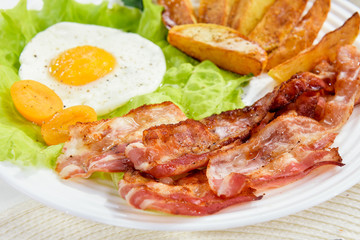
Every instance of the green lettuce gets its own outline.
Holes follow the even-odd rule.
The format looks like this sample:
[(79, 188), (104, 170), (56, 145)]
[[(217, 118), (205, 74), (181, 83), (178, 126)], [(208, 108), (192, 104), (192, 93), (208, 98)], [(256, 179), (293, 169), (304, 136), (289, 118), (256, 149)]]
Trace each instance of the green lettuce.
[(155, 92), (132, 98), (129, 102), (110, 113), (99, 118), (106, 118), (120, 116), (135, 108), (144, 104), (158, 103), (165, 101), (171, 101), (178, 105), (190, 118), (199, 119), (223, 111), (243, 107), (241, 99), (242, 87), (247, 84), (250, 76), (241, 76), (221, 70), (209, 61), (199, 62), (189, 57), (166, 42), (167, 31), (161, 20), (162, 7), (154, 4), (149, 0), (144, 0), (140, 5), (138, 0), (123, 1), (133, 7), (115, 5), (109, 8), (107, 2), (98, 5), (90, 4), (80, 4), (73, 0), (54, 1), (50, 0), (45, 0), (43, 8), (39, 10), (26, 10), (26, 0), (20, 0), (19, 4), (13, 9), (0, 11), (0, 133), (0, 161), (6, 160), (25, 165), (43, 166), (53, 168), (62, 148), (62, 144), (51, 146), (45, 144), (40, 133), (40, 127), (24, 119), (17, 111), (12, 102), (9, 89), (14, 82), (18, 81), (19, 57), (26, 44), (39, 32), (58, 22), (66, 21), (99, 25), (120, 29), (124, 31), (137, 33), (161, 47), (166, 58), (167, 70), (161, 85)]

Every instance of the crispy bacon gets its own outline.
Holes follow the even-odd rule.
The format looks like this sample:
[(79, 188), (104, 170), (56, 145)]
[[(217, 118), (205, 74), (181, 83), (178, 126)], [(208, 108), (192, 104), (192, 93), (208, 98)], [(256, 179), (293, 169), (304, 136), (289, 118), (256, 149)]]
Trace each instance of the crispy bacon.
[(245, 189), (241, 194), (231, 198), (222, 198), (215, 195), (209, 187), (207, 179), (204, 171), (199, 171), (166, 184), (149, 177), (142, 176), (138, 171), (127, 171), (119, 184), (119, 193), (129, 204), (136, 208), (151, 210), (156, 210), (173, 214), (196, 216), (212, 214), (232, 205), (261, 199), (261, 197), (256, 197), (253, 193), (254, 190), (250, 188)]
[(302, 95), (298, 98), (294, 104), (295, 109), (298, 114), (302, 116), (306, 116), (314, 119), (319, 121), (319, 120), (323, 119), (325, 113), (326, 99), (324, 95), (323, 95), (319, 92), (316, 92), (312, 93), (306, 93)]
[(70, 128), (70, 141), (66, 142), (64, 146), (62, 155), (58, 157), (56, 170), (62, 178), (79, 177), (89, 177), (94, 171), (113, 172), (119, 172), (124, 171), (132, 167), (132, 163), (124, 156), (125, 147), (130, 143), (141, 141), (143, 131), (149, 127), (164, 124), (175, 123), (187, 119), (185, 115), (177, 106), (170, 102), (166, 102), (159, 104), (147, 105), (134, 109), (122, 117), (110, 119), (89, 123), (78, 123)]
[[(321, 78), (323, 82), (318, 82), (316, 78), (313, 78), (313, 74), (306, 72), (298, 74), (296, 75), (305, 75), (305, 79), (309, 82), (300, 83), (300, 88), (301, 87), (307, 86), (311, 88), (312, 86), (313, 91), (307, 91), (298, 96), (295, 101), (284, 107), (276, 109), (276, 106), (271, 110), (276, 111), (274, 118), (283, 114), (289, 111), (295, 110), (299, 115), (306, 116), (318, 120), (322, 119), (324, 116), (326, 97), (335, 93), (334, 85), (336, 80), (336, 72), (334, 64), (330, 63), (326, 60), (322, 60), (319, 64), (316, 65), (312, 72), (316, 74), (317, 78)], [(293, 86), (285, 86), (285, 88), (296, 88), (299, 84), (293, 84)], [(297, 76), (295, 75), (293, 78)]]
[(316, 75), (312, 73), (308, 72), (302, 72), (304, 73), (299, 73), (292, 76), (291, 80), (284, 84), (280, 85), (279, 92), (274, 101), (271, 107), (271, 111), (274, 112), (278, 111), (282, 109), (289, 104), (297, 100), (299, 96), (301, 96), (305, 93), (309, 94), (314, 93), (321, 91), (327, 94), (331, 94), (335, 91), (333, 85), (335, 81), (335, 76), (330, 74), (325, 77), (323, 72), (319, 72), (320, 75)]
[[(237, 142), (227, 148), (216, 151), (211, 154), (207, 172), (210, 186), (218, 195), (227, 197), (234, 196), (241, 192), (243, 187), (253, 180), (251, 175), (255, 172), (259, 172), (263, 168), (270, 168), (269, 165), (280, 164), (281, 168), (277, 171), (282, 171), (286, 174), (291, 175), (290, 173), (286, 173), (287, 166), (292, 164), (297, 160), (292, 155), (292, 151), (300, 146), (307, 146), (312, 145), (314, 150), (320, 150), (331, 145), (336, 135), (331, 133), (326, 134), (326, 129), (315, 120), (306, 117), (287, 114), (277, 118), (263, 128), (247, 142), (242, 144)], [(302, 162), (300, 161), (295, 163), (298, 165), (297, 169), (301, 169), (308, 168), (308, 162), (306, 166), (301, 166)], [(263, 178), (259, 173), (256, 177)], [(317, 161), (317, 159), (312, 160)]]
[[(201, 122), (189, 119), (178, 124), (157, 126), (144, 131), (143, 142), (130, 144), (126, 149), (126, 155), (132, 162), (136, 169), (147, 172), (158, 178), (177, 175), (206, 165), (207, 161), (206, 157), (200, 158), (201, 154), (208, 152), (212, 144), (218, 140), (218, 137), (210, 132)], [(181, 156), (186, 153), (185, 157)]]
[(149, 173), (158, 178), (173, 176), (201, 167), (206, 166), (210, 152), (235, 141), (243, 141), (247, 139), (253, 129), (268, 115), (269, 111), (279, 109), (286, 106), (292, 102), (303, 93), (317, 91), (328, 88), (328, 80), (320, 78), (311, 73), (302, 73), (297, 75), (259, 100), (251, 106), (221, 113), (198, 121), (192, 120), (188, 120), (175, 124), (165, 125), (153, 127), (145, 131), (142, 144), (139, 142), (128, 145), (126, 149), (126, 156), (134, 165), (136, 169)]
[(360, 78), (359, 74), (360, 53), (352, 46), (341, 47), (338, 53), (336, 64), (337, 79), (335, 85), (335, 95), (328, 97), (324, 109), (324, 116), (320, 122), (310, 118), (288, 113), (277, 118), (267, 125), (256, 134), (251, 137), (248, 142), (242, 144), (238, 142), (212, 153), (210, 159), (207, 170), (210, 187), (220, 196), (232, 197), (241, 192), (244, 186), (272, 186), (274, 183), (284, 185), (306, 174), (318, 166), (332, 164), (341, 166), (341, 159), (336, 149), (327, 149), (333, 142), (339, 130), (345, 123), (351, 114), (354, 104), (360, 93)]

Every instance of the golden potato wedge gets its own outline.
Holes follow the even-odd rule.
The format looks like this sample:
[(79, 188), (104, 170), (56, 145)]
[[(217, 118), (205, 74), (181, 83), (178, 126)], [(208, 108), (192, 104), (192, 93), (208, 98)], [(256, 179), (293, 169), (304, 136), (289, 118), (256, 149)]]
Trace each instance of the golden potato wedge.
[(168, 42), (187, 54), (199, 60), (210, 60), (218, 66), (224, 69), (240, 74), (247, 74), (251, 73), (258, 76), (263, 70), (266, 65), (267, 59), (267, 52), (257, 44), (248, 40), (236, 30), (228, 27), (214, 24), (201, 24), (189, 24), (176, 26), (170, 29), (168, 36)]
[(269, 8), (262, 19), (249, 35), (250, 39), (255, 41), (261, 45), (267, 52), (269, 52), (278, 47), (280, 42), (288, 35), (295, 25), (299, 20), (303, 12), (307, 2), (307, 0), (276, 0)]
[(168, 29), (176, 25), (189, 24), (195, 23), (197, 22), (192, 5), (191, 0), (158, 0), (158, 4), (162, 5), (164, 8), (163, 15), (162, 13), (162, 18), (163, 22)]
[(235, 0), (201, 0), (198, 12), (198, 22), (203, 23), (210, 23), (222, 25), (226, 25), (227, 23), (231, 8), (234, 1)]
[(351, 44), (354, 42), (359, 33), (360, 23), (360, 18), (359, 13), (355, 12), (353, 16), (346, 21), (342, 26), (333, 31), (326, 34), (317, 45), (310, 47), (294, 57), (275, 67), (271, 69), (268, 73), (272, 78), (279, 82), (282, 82), (287, 80), (293, 75), (299, 72), (309, 71), (319, 62), (324, 59), (328, 59), (331, 61), (335, 61), (337, 49), (341, 46)]
[(234, 3), (230, 13), (228, 24), (229, 26), (237, 30), (244, 35), (248, 35), (255, 27), (260, 21), (263, 17), (268, 8), (273, 4), (275, 0), (237, 0), (235, 4)]
[(267, 71), (288, 59), (294, 56), (303, 50), (311, 46), (316, 38), (322, 26), (325, 21), (330, 8), (331, 0), (316, 0), (313, 5), (307, 13), (284, 40), (280, 44), (278, 48), (272, 51), (268, 58), (268, 63), (266, 68), (266, 72)]

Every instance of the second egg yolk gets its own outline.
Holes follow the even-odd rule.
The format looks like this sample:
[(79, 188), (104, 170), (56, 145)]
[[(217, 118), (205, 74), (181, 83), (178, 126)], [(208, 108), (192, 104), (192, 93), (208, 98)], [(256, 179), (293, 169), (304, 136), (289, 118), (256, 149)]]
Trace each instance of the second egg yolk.
[(86, 84), (96, 80), (106, 75), (112, 71), (115, 67), (116, 61), (115, 57), (110, 53), (100, 48), (92, 46), (84, 45), (86, 46), (80, 46), (73, 48), (61, 53), (57, 58), (52, 60), (50, 66), (49, 71), (51, 76), (57, 80), (65, 84), (77, 86)]

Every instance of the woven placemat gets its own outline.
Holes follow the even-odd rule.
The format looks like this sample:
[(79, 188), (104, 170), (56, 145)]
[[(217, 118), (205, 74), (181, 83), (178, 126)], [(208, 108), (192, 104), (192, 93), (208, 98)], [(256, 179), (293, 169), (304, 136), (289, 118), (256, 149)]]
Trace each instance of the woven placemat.
[(43, 205), (33, 200), (29, 200), (13, 207), (0, 214), (0, 239), (22, 240), (27, 239), (93, 239), (91, 240), (118, 239), (164, 240), (169, 239), (170, 240), (214, 239), (218, 240), (229, 239), (272, 239), (276, 240), (283, 239), (360, 239), (360, 183), (347, 191), (336, 197), (315, 207), (300, 212), (296, 214), (260, 224), (219, 231), (195, 232), (174, 232), (148, 231), (111, 226), (75, 217)]

